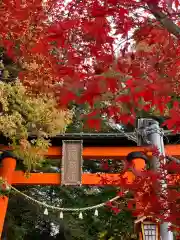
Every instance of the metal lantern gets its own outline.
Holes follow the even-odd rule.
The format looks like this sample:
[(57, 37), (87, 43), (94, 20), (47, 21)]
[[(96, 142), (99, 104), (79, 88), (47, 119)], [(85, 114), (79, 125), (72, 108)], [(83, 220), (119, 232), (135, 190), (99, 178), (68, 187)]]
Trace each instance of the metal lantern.
[(137, 230), (139, 233), (139, 239), (142, 240), (160, 240), (160, 235), (159, 226), (158, 222), (155, 221), (151, 218), (153, 217), (141, 217), (135, 221), (136, 232)]
[(156, 223), (150, 222), (142, 222), (141, 224), (142, 234), (143, 240), (159, 240), (158, 235), (159, 235), (159, 231), (158, 226)]

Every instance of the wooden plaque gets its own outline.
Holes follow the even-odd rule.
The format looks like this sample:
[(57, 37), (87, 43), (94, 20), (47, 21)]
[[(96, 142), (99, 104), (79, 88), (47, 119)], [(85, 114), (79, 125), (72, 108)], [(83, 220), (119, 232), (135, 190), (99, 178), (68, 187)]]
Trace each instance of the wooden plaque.
[(62, 157), (61, 176), (62, 176), (61, 181), (61, 185), (81, 185), (82, 167), (82, 150), (83, 146), (82, 144), (82, 140), (64, 140), (63, 142), (62, 153)]

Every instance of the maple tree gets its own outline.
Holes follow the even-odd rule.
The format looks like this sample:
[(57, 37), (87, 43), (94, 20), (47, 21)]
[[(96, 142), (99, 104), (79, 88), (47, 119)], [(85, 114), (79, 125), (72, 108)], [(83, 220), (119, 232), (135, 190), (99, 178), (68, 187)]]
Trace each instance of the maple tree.
[[(57, 96), (61, 105), (67, 105), (71, 100), (80, 103), (88, 102), (91, 107), (88, 123), (99, 129), (99, 124), (96, 115), (107, 114), (116, 121), (126, 123), (134, 123), (137, 109), (158, 111), (162, 114), (167, 114), (171, 116), (171, 120), (167, 123), (169, 127), (176, 126), (177, 131), (179, 127), (179, 113), (167, 108), (168, 103), (172, 104), (179, 91), (179, 38), (179, 30), (177, 17), (179, 9), (178, 1), (171, 1), (174, 7), (170, 9), (169, 1), (138, 1), (134, 0), (128, 1), (113, 0), (105, 1), (93, 0), (86, 3), (82, 1), (70, 1), (66, 3), (55, 0), (41, 1), (34, 0), (30, 1), (2, 1), (0, 8), (1, 18), (1, 45), (5, 48), (8, 55), (21, 66), (19, 77), (26, 86), (32, 87), (34, 92), (45, 91), (51, 91)], [(102, 105), (95, 109), (94, 103), (101, 100)]]
[[(8, 56), (21, 67), (19, 78), (31, 93), (50, 92), (56, 97), (60, 107), (66, 107), (70, 101), (80, 104), (85, 102), (89, 104), (89, 113), (86, 117), (88, 123), (91, 127), (100, 128), (101, 115), (106, 116), (119, 123), (129, 123), (134, 124), (138, 110), (169, 117), (165, 123), (171, 130), (180, 131), (179, 88), (180, 41), (179, 43), (180, 30), (178, 16), (180, 8), (178, 0), (103, 0), (92, 0), (88, 1), (74, 0), (66, 2), (55, 0), (42, 1), (38, 0), (23, 1), (17, 0), (3, 0), (0, 4), (0, 21), (1, 25), (0, 44), (5, 49)], [(177, 215), (172, 205), (178, 198), (178, 192), (174, 190), (173, 199), (168, 199), (172, 209), (171, 222), (179, 225), (176, 219)], [(157, 195), (153, 191), (153, 181), (148, 180), (151, 203)], [(137, 185), (142, 190), (146, 180), (141, 177)], [(161, 178), (148, 172), (148, 176), (151, 180)], [(153, 211), (148, 207), (148, 213), (155, 213), (159, 216), (154, 206)], [(131, 188), (136, 188), (136, 181)], [(158, 198), (157, 201), (161, 201), (162, 206), (162, 199)], [(143, 190), (143, 196), (147, 192)], [(144, 197), (142, 203), (146, 202)], [(97, 106), (97, 101), (101, 103)], [(177, 166), (172, 167), (177, 170)], [(166, 194), (166, 198), (171, 194)]]

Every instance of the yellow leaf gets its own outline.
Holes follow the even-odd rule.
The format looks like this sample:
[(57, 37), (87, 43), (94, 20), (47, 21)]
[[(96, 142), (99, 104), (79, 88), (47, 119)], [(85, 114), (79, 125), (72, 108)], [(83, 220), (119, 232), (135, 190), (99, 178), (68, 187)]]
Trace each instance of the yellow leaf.
[(105, 236), (107, 233), (107, 231), (104, 231), (100, 233), (99, 236), (100, 239), (104, 237), (105, 237)]

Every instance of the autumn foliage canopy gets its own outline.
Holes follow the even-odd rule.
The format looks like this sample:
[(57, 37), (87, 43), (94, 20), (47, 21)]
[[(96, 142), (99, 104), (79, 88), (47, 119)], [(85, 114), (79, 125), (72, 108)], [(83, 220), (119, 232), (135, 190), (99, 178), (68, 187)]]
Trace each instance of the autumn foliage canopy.
[[(179, 0), (90, 0), (86, 1), (82, 0), (61, 1), (57, 0), (1, 0), (0, 5), (0, 45), (5, 49), (6, 53), (21, 69), (19, 79), (32, 93), (49, 92), (54, 93), (60, 107), (67, 107), (70, 102), (74, 102), (78, 104), (87, 103), (90, 110), (86, 118), (90, 127), (100, 128), (101, 115), (112, 119), (118, 123), (134, 123), (139, 111), (150, 112), (154, 115), (166, 116), (168, 120), (164, 123), (170, 128), (180, 132), (180, 109), (179, 105), (180, 85), (180, 23), (178, 19), (180, 8)], [(153, 192), (155, 179), (159, 178), (152, 173), (148, 172), (149, 184), (141, 197), (143, 205), (142, 209), (146, 209), (149, 214), (155, 214), (160, 218), (166, 219), (162, 212), (168, 207), (163, 205), (164, 200), (159, 198)], [(176, 203), (179, 196), (177, 190), (171, 190), (171, 198), (167, 198), (172, 211), (169, 221), (177, 225), (180, 224), (178, 219), (180, 206)], [(141, 181), (134, 184), (131, 189), (138, 194), (137, 187), (146, 185), (142, 177)], [(160, 205), (157, 204), (146, 208), (149, 199), (153, 202), (161, 201)], [(157, 205), (162, 207), (157, 214)]]
[[(91, 107), (91, 112), (88, 118), (89, 123), (98, 127), (98, 121), (93, 121), (98, 114), (104, 114), (118, 122), (133, 123), (135, 119), (137, 110), (151, 111), (158, 112), (162, 115), (167, 115), (172, 118), (167, 123), (169, 127), (179, 129), (179, 104), (177, 100), (179, 93), (179, 56), (180, 52), (179, 45), (178, 9), (179, 9), (178, 1), (172, 1), (171, 5), (168, 1), (137, 1), (133, 0), (129, 1), (110, 0), (102, 1), (67, 1), (49, 0), (45, 1), (36, 0), (32, 1), (2, 1), (0, 8), (1, 24), (1, 44), (6, 50), (7, 55), (18, 63), (22, 69), (19, 76), (23, 83), (35, 91), (53, 91), (59, 99), (59, 104), (66, 105), (71, 101), (78, 103), (88, 102)], [(96, 101), (102, 102), (98, 107), (93, 107)]]

